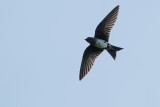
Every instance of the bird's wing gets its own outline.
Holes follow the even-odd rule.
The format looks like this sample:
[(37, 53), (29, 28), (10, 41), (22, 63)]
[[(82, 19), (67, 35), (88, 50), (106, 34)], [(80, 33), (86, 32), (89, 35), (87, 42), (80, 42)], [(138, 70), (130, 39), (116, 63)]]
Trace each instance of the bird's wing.
[(80, 81), (89, 71), (93, 65), (94, 62), (96, 58), (103, 50), (92, 46), (90, 44), (85, 50), (83, 55), (83, 59), (82, 59), (80, 71), (79, 77)]
[(100, 22), (95, 31), (95, 37), (101, 39), (108, 41), (110, 33), (111, 30), (113, 26), (116, 21), (118, 14), (119, 9), (119, 5), (115, 7), (104, 19)]

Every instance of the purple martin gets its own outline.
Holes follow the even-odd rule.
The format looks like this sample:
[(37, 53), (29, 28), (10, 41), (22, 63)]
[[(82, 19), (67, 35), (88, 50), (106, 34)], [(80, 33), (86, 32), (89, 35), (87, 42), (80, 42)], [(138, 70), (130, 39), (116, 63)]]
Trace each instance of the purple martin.
[(124, 49), (110, 44), (109, 41), (110, 32), (113, 26), (116, 21), (118, 14), (119, 9), (119, 5), (118, 5), (100, 22), (95, 31), (95, 36), (93, 37), (89, 37), (85, 39), (90, 45), (85, 49), (82, 60), (80, 70), (79, 78), (80, 80), (83, 79), (83, 78), (89, 71), (93, 65), (93, 64), (95, 60), (103, 51), (104, 50), (108, 51), (110, 55), (111, 55), (114, 60), (116, 59), (116, 52), (122, 50), (120, 49)]

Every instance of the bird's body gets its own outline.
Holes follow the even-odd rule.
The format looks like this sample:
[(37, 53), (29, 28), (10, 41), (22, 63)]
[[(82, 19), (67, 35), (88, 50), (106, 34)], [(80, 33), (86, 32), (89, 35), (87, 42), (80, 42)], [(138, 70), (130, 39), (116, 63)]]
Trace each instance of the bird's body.
[(79, 79), (81, 80), (89, 71), (93, 65), (94, 62), (97, 56), (98, 56), (104, 51), (102, 50), (107, 50), (109, 53), (113, 58), (114, 60), (116, 57), (116, 52), (122, 49), (124, 49), (116, 46), (111, 45), (108, 41), (109, 41), (109, 38), (110, 32), (117, 18), (118, 14), (119, 6), (116, 6), (100, 23), (97, 27), (95, 32), (95, 36), (93, 37), (89, 37), (85, 39), (90, 45), (88, 46), (84, 52), (81, 65)]
[(95, 45), (94, 46), (98, 48), (103, 49), (107, 48), (108, 44), (108, 42), (104, 40), (96, 38), (94, 38), (95, 40)]

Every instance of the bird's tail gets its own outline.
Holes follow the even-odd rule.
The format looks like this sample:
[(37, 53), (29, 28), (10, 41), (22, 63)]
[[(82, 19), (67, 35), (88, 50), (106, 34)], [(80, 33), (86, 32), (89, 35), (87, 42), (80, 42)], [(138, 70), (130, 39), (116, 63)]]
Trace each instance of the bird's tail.
[(116, 58), (116, 52), (122, 50), (123, 48), (111, 45), (110, 47), (106, 49), (115, 61)]

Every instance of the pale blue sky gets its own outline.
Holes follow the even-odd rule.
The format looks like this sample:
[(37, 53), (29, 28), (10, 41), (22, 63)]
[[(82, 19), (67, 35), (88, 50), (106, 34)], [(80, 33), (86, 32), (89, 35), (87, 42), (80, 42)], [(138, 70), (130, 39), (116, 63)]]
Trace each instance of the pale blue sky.
[[(1, 0), (0, 3), (0, 80), (0, 107), (160, 107), (160, 48), (160, 32), (159, 28), (160, 24), (160, 1), (158, 0), (113, 0), (64, 0)], [(101, 20), (117, 5), (120, 5), (120, 9), (118, 19), (112, 30), (110, 38), (110, 43), (124, 48), (124, 50), (118, 52), (116, 61), (114, 61), (108, 53), (104, 52), (97, 58), (95, 63), (91, 70), (82, 81), (79, 81), (79, 70), (83, 53), (88, 44), (84, 39), (89, 36), (94, 36), (94, 30)]]

